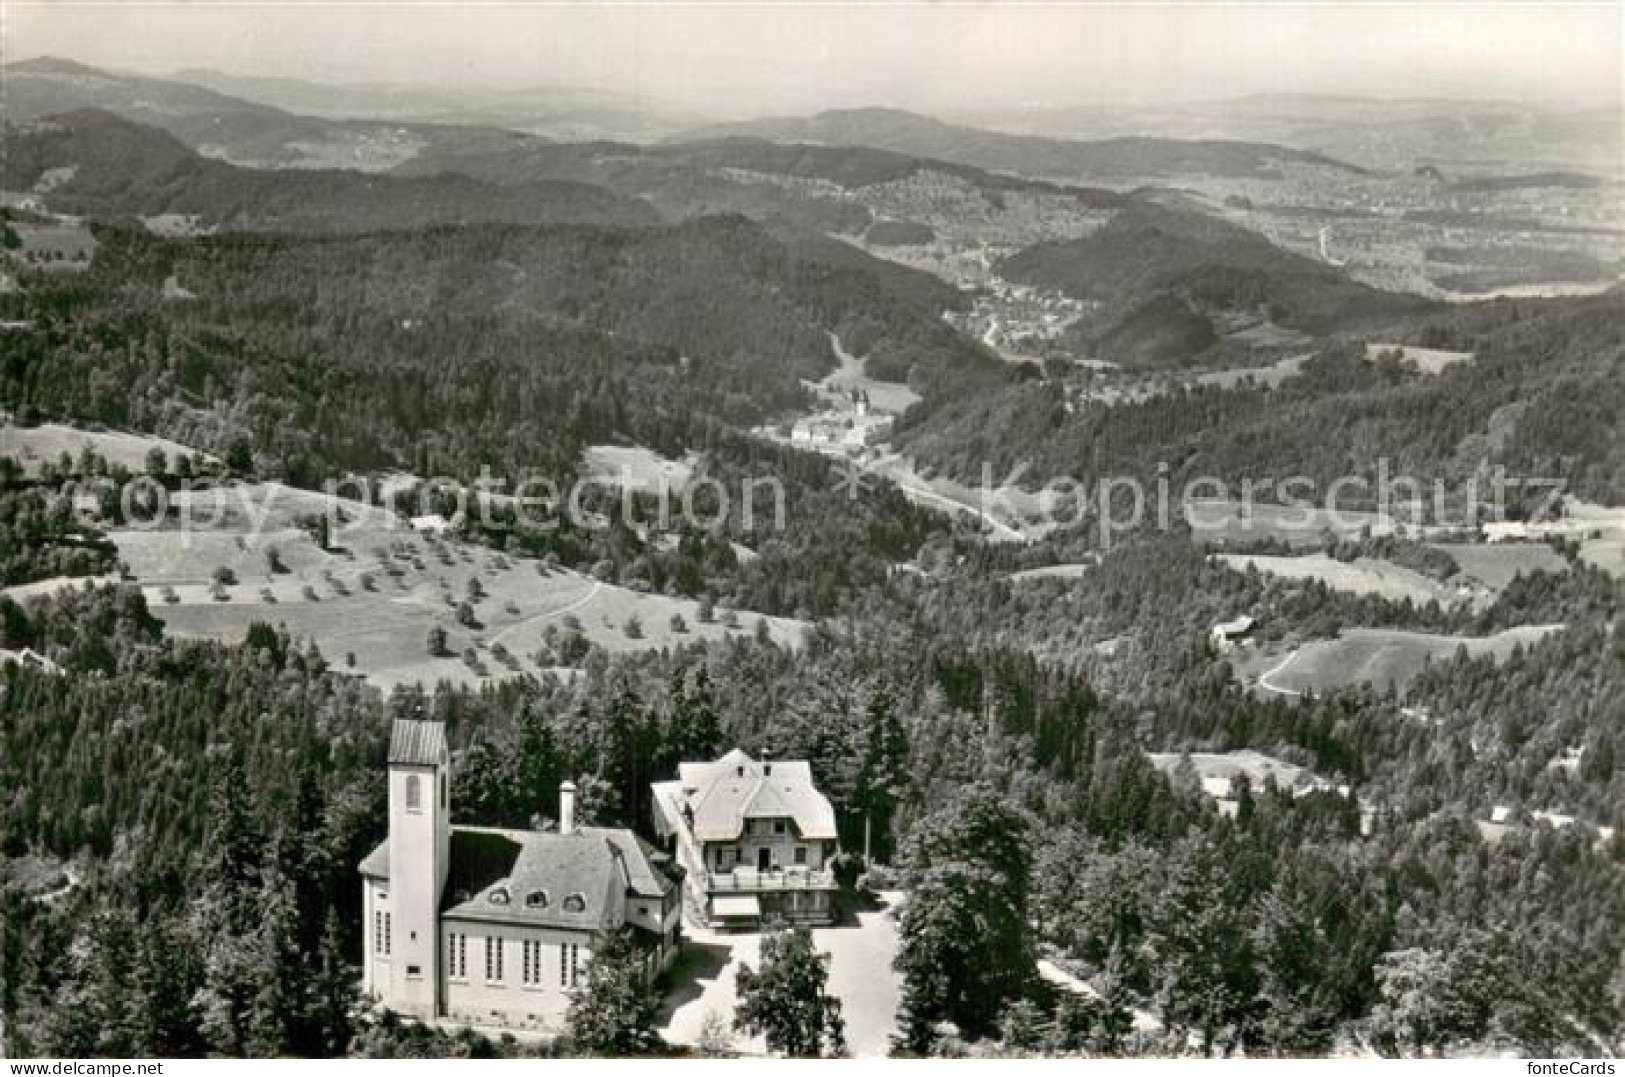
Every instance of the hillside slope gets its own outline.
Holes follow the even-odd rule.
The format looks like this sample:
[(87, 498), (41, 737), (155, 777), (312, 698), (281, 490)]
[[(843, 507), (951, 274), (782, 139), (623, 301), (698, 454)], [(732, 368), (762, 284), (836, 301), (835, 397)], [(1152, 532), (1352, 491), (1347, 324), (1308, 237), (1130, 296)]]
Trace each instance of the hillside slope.
[(905, 110), (869, 108), (823, 112), (815, 116), (756, 120), (712, 126), (688, 133), (685, 138), (753, 137), (782, 142), (871, 147), (1039, 178), (1075, 180), (1111, 180), (1192, 174), (1257, 177), (1276, 174), (1284, 161), (1354, 173), (1359, 169), (1314, 153), (1261, 143), (1128, 137), (1089, 142), (1008, 134), (951, 124)]
[(507, 184), (549, 179), (593, 183), (625, 195), (647, 199), (672, 220), (729, 211), (760, 219), (782, 217), (808, 228), (851, 235), (862, 234), (883, 207), (881, 187), (895, 188), (909, 183), (955, 188), (996, 211), (1016, 196), (1025, 196), (1087, 212), (1119, 206), (1122, 196), (1096, 188), (1062, 186), (992, 173), (979, 168), (863, 146), (782, 145), (749, 137), (643, 146), (611, 142), (563, 144), (516, 135), (504, 145), (465, 150), (451, 148), (426, 151), (396, 169), (402, 176), (456, 172), (489, 182)]
[[(1391, 318), (1423, 308), (1422, 301), (1357, 284), (1339, 269), (1277, 247), (1258, 234), (1182, 206), (1136, 199), (1098, 231), (1079, 239), (1037, 244), (1001, 262), (1000, 271), (1006, 279), (1059, 291), (1099, 306), (1074, 329), (1074, 344), (1112, 343), (1114, 357), (1130, 363), (1153, 363), (1192, 355), (1213, 342), (1217, 335), (1216, 319), (1228, 315), (1266, 316), (1273, 323), (1311, 333), (1326, 333), (1371, 319)], [(1170, 331), (1170, 317), (1180, 325), (1177, 332)]]
[(656, 223), (658, 215), (645, 203), (581, 183), (547, 180), (515, 185), (495, 185), (456, 175), (404, 177), (341, 170), (261, 171), (201, 157), (174, 136), (102, 110), (81, 110), (0, 130), (0, 186), (14, 190), (32, 190), (51, 170), (59, 170), (46, 198), (53, 210), (103, 218), (169, 214), (196, 215), (204, 226), (226, 229), (310, 232), (355, 231), (478, 222), (632, 224)]
[(430, 145), (477, 146), (502, 135), (492, 128), (374, 120), (342, 120), (303, 115), (185, 82), (107, 71), (68, 60), (45, 57), (0, 66), (0, 79), (6, 90), (0, 97), (0, 115), (13, 124), (85, 109), (105, 109), (133, 122), (157, 126), (205, 155), (255, 167), (339, 167), (372, 171), (390, 168)]

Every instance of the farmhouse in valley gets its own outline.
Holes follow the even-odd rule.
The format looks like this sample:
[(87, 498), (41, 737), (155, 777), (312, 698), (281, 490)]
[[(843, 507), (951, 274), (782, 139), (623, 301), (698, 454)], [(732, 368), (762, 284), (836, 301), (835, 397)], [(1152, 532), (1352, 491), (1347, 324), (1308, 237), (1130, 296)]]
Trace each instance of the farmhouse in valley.
[(671, 963), (678, 949), (681, 920), (681, 872), (668, 857), (627, 830), (575, 826), (573, 783), (561, 786), (559, 827), (551, 832), (450, 825), (449, 754), (442, 722), (398, 721), (393, 725), (388, 765), (389, 836), (361, 863), (365, 917), (364, 991), (398, 1013), (424, 1020), (547, 1031), (559, 1028), (600, 932), (628, 927), (644, 952), (650, 980)]
[(830, 801), (814, 787), (809, 765), (805, 761), (754, 760), (737, 748), (712, 763), (680, 763), (678, 780), (652, 784), (656, 833), (685, 869), (690, 893), (708, 925), (750, 928), (775, 919), (801, 923), (827, 923), (833, 920), (832, 898), (836, 885), (831, 865), (837, 850), (836, 819)]

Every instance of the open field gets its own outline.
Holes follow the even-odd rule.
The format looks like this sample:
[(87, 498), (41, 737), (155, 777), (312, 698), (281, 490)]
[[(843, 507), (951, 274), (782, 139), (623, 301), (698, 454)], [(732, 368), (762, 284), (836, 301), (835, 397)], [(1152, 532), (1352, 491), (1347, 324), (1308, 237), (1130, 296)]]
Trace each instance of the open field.
[(1192, 499), (1185, 502), (1184, 511), (1197, 541), (1218, 544), (1276, 539), (1296, 547), (1320, 546), (1327, 536), (1354, 537), (1367, 527), (1374, 536), (1394, 531), (1393, 522), (1378, 513), (1352, 510), (1329, 511), (1311, 506), (1284, 506), (1254, 502), (1250, 505), (1234, 499)]
[[(564, 663), (557, 649), (575, 635), (612, 651), (637, 651), (756, 630), (757, 615), (719, 609), (714, 623), (701, 623), (697, 601), (642, 593), (528, 559), (415, 532), (385, 510), (274, 484), (240, 484), (200, 493), (181, 507), (194, 516), (193, 528), (115, 530), (111, 536), (155, 613), (178, 636), (237, 641), (255, 621), (284, 626), (297, 639), (313, 641), (334, 666), (353, 670), (386, 690), (398, 684), (444, 680), (470, 684), (547, 671)], [(328, 550), (292, 521), (303, 515), (330, 513), (338, 521)], [(763, 619), (772, 638), (786, 646), (798, 645), (805, 623), (772, 617)], [(19, 598), (83, 581), (47, 581), (18, 590)], [(446, 633), (444, 653), (429, 654), (428, 635), (437, 627)], [(458, 618), (465, 602), (470, 615)]]
[(87, 225), (70, 222), (34, 223), (13, 222), (11, 227), (21, 241), (21, 247), (14, 253), (16, 257), (27, 264), (57, 269), (82, 270), (88, 267), (95, 254), (97, 243)]
[(1429, 374), (1438, 374), (1451, 365), (1464, 362), (1471, 362), (1474, 358), (1474, 353), (1425, 348), (1407, 345), (1371, 342), (1366, 344), (1366, 359), (1374, 362), (1380, 355), (1398, 351), (1406, 362), (1414, 363), (1421, 372)]
[(1079, 562), (1052, 565), (1018, 571), (1011, 574), (1010, 579), (1017, 582), (1041, 579), (1080, 579), (1097, 566), (1091, 562)]
[(1384, 560), (1362, 557), (1346, 563), (1322, 553), (1298, 556), (1219, 554), (1216, 558), (1239, 572), (1249, 568), (1287, 578), (1319, 580), (1331, 589), (1356, 594), (1372, 595), (1395, 601), (1409, 601), (1419, 604), (1434, 602), (1447, 605), (1463, 600), (1463, 596), (1454, 589), (1413, 570)]
[(1281, 359), (1266, 366), (1235, 368), (1206, 372), (1185, 380), (1182, 384), (1189, 386), (1201, 386), (1225, 389), (1235, 388), (1246, 383), (1275, 388), (1290, 378), (1297, 376), (1310, 355), (1302, 354)]
[(1427, 663), (1447, 659), (1461, 649), (1474, 656), (1488, 655), (1498, 662), (1506, 660), (1517, 646), (1529, 647), (1552, 632), (1562, 629), (1561, 625), (1520, 626), (1486, 637), (1449, 636), (1389, 629), (1355, 628), (1345, 630), (1336, 639), (1311, 641), (1256, 675), (1258, 688), (1290, 697), (1323, 692), (1366, 683), (1382, 691), (1391, 686), (1402, 693)]
[(834, 333), (830, 333), (830, 341), (838, 364), (837, 369), (812, 387), (825, 396), (844, 396), (852, 392), (860, 392), (866, 394), (873, 409), (900, 414), (922, 397), (907, 385), (878, 380), (867, 376), (863, 360), (848, 353)]
[(684, 489), (692, 478), (697, 460), (693, 453), (681, 460), (674, 460), (641, 446), (597, 445), (588, 447), (584, 454), (583, 477), (605, 485), (615, 485), (642, 492), (658, 493), (663, 491), (675, 494)]
[(1578, 542), (1582, 560), (1617, 577), (1625, 578), (1625, 507), (1604, 506), (1571, 498), (1564, 498), (1562, 516), (1555, 520), (1537, 522), (1501, 521), (1484, 524), (1485, 535), (1494, 542), (1510, 540), (1533, 540), (1556, 536)]
[[(346, 531), (344, 555), (319, 550), (305, 533), (270, 530), (256, 537), (229, 533), (184, 536), (174, 532), (115, 532), (113, 537), (143, 587), (152, 610), (179, 636), (240, 640), (253, 621), (284, 625), (293, 636), (314, 641), (332, 663), (353, 669), (381, 687), (442, 680), (471, 684), (542, 672), (558, 665), (548, 633), (575, 633), (611, 651), (636, 651), (756, 629), (757, 616), (740, 612), (730, 628), (719, 610), (717, 623), (701, 624), (697, 601), (631, 591), (563, 568), (544, 572), (540, 562), (399, 530)], [(770, 633), (780, 644), (797, 645), (804, 623), (784, 618), (765, 618)], [(225, 587), (226, 600), (217, 600), (212, 576), (222, 566), (238, 581)], [(437, 627), (447, 635), (442, 655), (428, 653), (428, 634)], [(274, 572), (265, 558), (274, 545), (285, 571)], [(473, 616), (460, 623), (458, 609), (466, 601)]]
[(1255, 790), (1261, 789), (1267, 777), (1273, 777), (1278, 787), (1305, 791), (1331, 789), (1331, 785), (1304, 767), (1252, 750), (1222, 753), (1148, 753), (1147, 758), (1160, 771), (1171, 775), (1177, 770), (1183, 758), (1189, 758), (1205, 793), (1217, 799), (1228, 800), (1231, 780), (1239, 774), (1246, 774)]
[(1567, 572), (1568, 564), (1555, 550), (1543, 543), (1506, 542), (1490, 544), (1462, 543), (1430, 543), (1431, 548), (1447, 554), (1457, 562), (1462, 574), (1497, 592), (1504, 590), (1517, 575), (1540, 571), (1553, 574)]
[(22, 427), (5, 424), (0, 426), (0, 456), (9, 456), (21, 463), (26, 474), (37, 474), (42, 463), (59, 459), (64, 452), (76, 459), (86, 446), (113, 464), (121, 464), (133, 472), (145, 472), (147, 453), (154, 448), (163, 449), (172, 467), (176, 457), (194, 455), (195, 450), (163, 438), (112, 431), (94, 431), (56, 424)]

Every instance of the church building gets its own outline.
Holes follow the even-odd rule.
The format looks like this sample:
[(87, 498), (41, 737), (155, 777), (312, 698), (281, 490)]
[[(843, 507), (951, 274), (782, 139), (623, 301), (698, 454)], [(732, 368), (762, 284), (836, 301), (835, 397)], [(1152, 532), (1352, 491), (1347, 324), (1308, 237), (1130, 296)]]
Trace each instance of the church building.
[(394, 723), (388, 760), (388, 837), (361, 864), (365, 921), (364, 992), (397, 1013), (425, 1021), (557, 1032), (601, 934), (627, 927), (644, 954), (651, 981), (674, 960), (681, 935), (682, 868), (629, 830), (575, 825), (575, 785), (561, 785), (558, 830), (545, 831), (450, 825), (450, 757), (442, 722), (401, 720)]

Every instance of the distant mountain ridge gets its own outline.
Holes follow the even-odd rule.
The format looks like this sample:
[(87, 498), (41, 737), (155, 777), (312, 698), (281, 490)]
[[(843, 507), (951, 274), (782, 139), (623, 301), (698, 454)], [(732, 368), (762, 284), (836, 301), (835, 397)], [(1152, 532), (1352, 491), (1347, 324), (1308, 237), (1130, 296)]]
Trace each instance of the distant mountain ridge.
[(1243, 177), (1276, 175), (1281, 163), (1296, 163), (1358, 174), (1356, 167), (1318, 154), (1265, 143), (1126, 137), (1090, 142), (1012, 134), (958, 125), (899, 109), (867, 108), (829, 111), (809, 117), (788, 117), (714, 125), (685, 133), (683, 141), (750, 136), (780, 142), (865, 146), (1042, 179), (1084, 181), (1203, 174)]
[(237, 98), (315, 117), (502, 127), (565, 141), (619, 139), (643, 142), (670, 135), (699, 121), (673, 106), (613, 92), (570, 86), (541, 86), (517, 89), (494, 89), (475, 87), (433, 87), (396, 83), (324, 83), (295, 78), (246, 76), (195, 68), (172, 73), (172, 78)]
[(198, 217), (203, 226), (234, 230), (271, 230), (297, 232), (353, 232), (459, 223), (550, 223), (635, 225), (656, 223), (658, 216), (648, 204), (587, 184), (549, 179), (504, 187), (453, 174), (417, 177), (383, 176), (343, 170), (270, 171), (251, 169), (201, 157), (172, 135), (103, 110), (87, 109), (0, 129), (0, 187), (28, 191), (52, 168), (67, 176), (50, 189), (51, 208), (104, 219), (171, 214)]
[(329, 119), (299, 114), (180, 81), (106, 71), (70, 60), (42, 57), (0, 66), (0, 115), (13, 124), (84, 109), (104, 109), (134, 122), (156, 126), (203, 154), (258, 168), (339, 167), (365, 171), (392, 167), (426, 146), (444, 143), (475, 146), (503, 134), (490, 128), (412, 123)]
[(965, 113), (961, 122), (1024, 136), (1088, 140), (1133, 135), (1173, 138), (1216, 138), (1271, 143), (1324, 154), (1368, 169), (1409, 171), (1420, 164), (1437, 164), (1452, 172), (1581, 171), (1616, 177), (1625, 174), (1625, 108), (1573, 107), (1513, 101), (1418, 98), (1393, 99), (1313, 94), (1264, 94), (1231, 99), (1121, 108), (1042, 107), (980, 110)]

